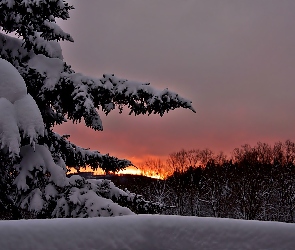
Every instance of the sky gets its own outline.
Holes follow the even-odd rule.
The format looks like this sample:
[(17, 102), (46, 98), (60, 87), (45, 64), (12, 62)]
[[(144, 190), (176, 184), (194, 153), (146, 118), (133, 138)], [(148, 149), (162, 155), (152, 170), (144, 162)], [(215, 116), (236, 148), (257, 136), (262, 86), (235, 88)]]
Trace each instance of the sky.
[(253, 145), (259, 141), (272, 144), (277, 141), (295, 140), (295, 97), (295, 24), (295, 0), (205, 0), (106, 0), (90, 0), (86, 1), (73, 0), (69, 1), (76, 8), (70, 12), (70, 19), (59, 23), (63, 29), (71, 34), (75, 42), (61, 42), (65, 61), (73, 66), (74, 71), (101, 78), (103, 73), (113, 73), (118, 77), (145, 82), (151, 82), (152, 86), (162, 89), (167, 87), (192, 101), (197, 114), (185, 109), (174, 110), (162, 117), (154, 115), (148, 116), (129, 116), (126, 108), (122, 115), (116, 110), (106, 117), (101, 114), (105, 131), (99, 132), (93, 131), (82, 124), (78, 125), (67, 124), (56, 128), (58, 132), (71, 135), (70, 140), (79, 145), (133, 161), (137, 164), (149, 157), (165, 158), (171, 153), (184, 149), (201, 149), (208, 148), (217, 153), (222, 151), (228, 154), (235, 148), (247, 143)]

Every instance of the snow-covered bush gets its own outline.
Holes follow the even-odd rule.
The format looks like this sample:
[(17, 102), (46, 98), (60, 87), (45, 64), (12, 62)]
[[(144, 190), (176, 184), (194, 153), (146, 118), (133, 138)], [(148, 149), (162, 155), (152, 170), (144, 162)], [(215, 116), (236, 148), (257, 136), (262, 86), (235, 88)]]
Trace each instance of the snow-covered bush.
[[(79, 147), (68, 141), (68, 136), (61, 136), (53, 131), (54, 125), (63, 123), (69, 120), (76, 122), (85, 121), (85, 125), (95, 130), (102, 130), (103, 126), (98, 111), (100, 110), (106, 114), (118, 107), (120, 113), (125, 105), (130, 109), (130, 114), (158, 114), (162, 115), (170, 110), (181, 107), (190, 109), (194, 111), (190, 101), (167, 89), (159, 91), (153, 88), (148, 84), (121, 79), (113, 75), (104, 75), (100, 78), (88, 77), (74, 71), (63, 59), (61, 47), (58, 42), (62, 40), (74, 41), (72, 37), (61, 29), (56, 22), (56, 18), (68, 19), (72, 6), (62, 0), (33, 0), (29, 1), (15, 0), (0, 0), (0, 56), (1, 60), (0, 71), (0, 96), (1, 164), (0, 168), (1, 182), (0, 199), (4, 205), (6, 199), (17, 204), (22, 209), (33, 211), (39, 216), (48, 217), (74, 217), (99, 216), (123, 214), (131, 214), (130, 210), (117, 206), (98, 191), (101, 185), (87, 180), (74, 180), (66, 178), (66, 167), (82, 167), (89, 166), (95, 169), (100, 168), (106, 171), (116, 172), (133, 164), (129, 160), (121, 159)], [(17, 34), (18, 38), (12, 37), (11, 33)], [(17, 189), (13, 192), (13, 184)], [(16, 201), (11, 201), (14, 196)]]

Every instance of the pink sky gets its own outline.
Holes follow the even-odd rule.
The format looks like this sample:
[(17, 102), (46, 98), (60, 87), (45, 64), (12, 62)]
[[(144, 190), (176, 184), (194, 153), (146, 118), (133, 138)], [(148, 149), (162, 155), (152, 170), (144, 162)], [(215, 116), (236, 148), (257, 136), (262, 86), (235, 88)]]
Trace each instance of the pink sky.
[(136, 163), (150, 156), (165, 158), (168, 154), (182, 149), (209, 148), (216, 152), (223, 151), (229, 154), (233, 149), (246, 143), (253, 144), (259, 141), (271, 143), (288, 139), (295, 141), (294, 127), (295, 123), (295, 83), (295, 48), (295, 1), (291, 0), (248, 1), (250, 0), (232, 1), (225, 0), (215, 1), (188, 0), (184, 1), (173, 0), (153, 1), (114, 0), (102, 1), (93, 0), (85, 1), (71, 0), (75, 8), (71, 13), (71, 18), (60, 25), (73, 36), (75, 43), (62, 43), (65, 61), (73, 66), (76, 71), (92, 76), (101, 77), (103, 73), (113, 73), (119, 77), (151, 83), (155, 87), (163, 89), (167, 87), (192, 100), (197, 113), (186, 110), (175, 110), (161, 118), (156, 116), (129, 116), (127, 108), (120, 116), (116, 110), (106, 117), (102, 114), (104, 131), (96, 132), (81, 125), (67, 124), (55, 129), (62, 134), (71, 134), (71, 140), (78, 145), (132, 160)]

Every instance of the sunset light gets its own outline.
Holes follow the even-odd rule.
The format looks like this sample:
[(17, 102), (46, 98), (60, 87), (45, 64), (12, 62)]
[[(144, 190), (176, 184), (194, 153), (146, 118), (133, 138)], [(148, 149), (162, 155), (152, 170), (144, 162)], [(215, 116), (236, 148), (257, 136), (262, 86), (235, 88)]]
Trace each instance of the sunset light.
[(223, 250), (250, 249), (295, 250), (295, 69), (295, 0), (210, 0), (160, 0), (87, 1), (71, 0), (0, 0), (0, 250), (23, 250), (27, 249), (50, 250), (102, 250), (196, 250), (214, 249)]
[[(84, 124), (65, 123), (62, 128), (56, 127), (57, 132), (71, 135), (70, 140), (79, 145), (133, 161), (137, 166), (137, 159), (146, 159), (148, 155), (164, 157), (183, 148), (209, 148), (216, 152), (222, 151), (228, 153), (246, 143), (252, 144), (261, 141), (272, 144), (276, 141), (295, 140), (294, 128), (295, 124), (294, 110), (295, 100), (293, 95), (295, 91), (293, 63), (294, 38), (289, 26), (293, 21), (293, 16), (287, 6), (293, 5), (292, 1), (287, 1), (276, 7), (274, 3), (267, 6), (260, 15), (260, 5), (255, 7), (254, 2), (240, 1), (230, 4), (225, 1), (219, 1), (215, 4), (190, 1), (187, 6), (175, 1), (165, 11), (176, 20), (170, 23), (164, 17), (162, 7), (154, 8), (147, 3), (141, 1), (134, 4), (120, 4), (120, 8), (112, 8), (113, 4), (108, 2), (102, 4), (118, 18), (106, 23), (104, 15), (97, 15), (97, 10), (101, 10), (99, 1), (90, 5), (77, 1), (74, 8), (71, 12), (72, 18), (65, 22), (60, 22), (61, 27), (69, 31), (74, 38), (75, 43), (62, 43), (64, 58), (70, 62), (75, 70), (96, 77), (101, 77), (103, 73), (110, 72), (126, 78), (136, 79), (145, 81), (160, 89), (168, 88), (178, 92), (191, 100), (197, 112), (195, 115), (187, 110), (174, 110), (163, 116), (138, 116), (128, 115), (128, 108), (124, 109), (122, 115), (116, 109), (107, 116), (100, 112), (105, 130), (101, 132), (85, 128)], [(212, 11), (215, 15), (204, 14)], [(275, 12), (278, 20), (273, 17)], [(97, 40), (103, 48), (99, 47)]]

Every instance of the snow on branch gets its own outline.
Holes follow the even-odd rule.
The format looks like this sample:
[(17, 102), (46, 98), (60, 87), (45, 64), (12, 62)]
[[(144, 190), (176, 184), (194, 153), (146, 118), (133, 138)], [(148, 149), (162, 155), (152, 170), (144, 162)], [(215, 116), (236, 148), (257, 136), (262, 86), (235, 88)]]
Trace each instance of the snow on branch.
[(65, 175), (64, 169), (57, 165), (54, 161), (49, 150), (45, 146), (36, 144), (34, 149), (28, 145), (21, 147), (20, 156), (21, 154), (22, 159), (20, 163), (17, 168), (18, 174), (15, 180), (15, 184), (16, 184), (19, 190), (27, 190), (28, 188), (27, 182), (28, 178), (34, 179), (31, 173), (35, 169), (40, 170), (44, 174), (48, 173), (50, 177), (49, 176), (49, 181), (51, 181), (57, 185), (57, 186), (62, 187), (66, 184)]
[(4, 0), (0, 0), (0, 25), (5, 32), (14, 32), (25, 39), (25, 47), (30, 49), (34, 48), (35, 39), (38, 38), (37, 33), (46, 40), (64, 40), (73, 41), (72, 37), (61, 29), (55, 22), (55, 18), (60, 18), (65, 20), (69, 18), (69, 10), (73, 9), (72, 6), (62, 0), (49, 1), (31, 0), (22, 1)]
[(1, 117), (0, 124), (0, 141), (1, 149), (7, 147), (12, 157), (18, 156), (20, 151), (20, 131), (23, 131), (23, 138), (28, 137), (32, 145), (37, 140), (38, 136), (44, 136), (44, 126), (42, 117), (39, 109), (31, 95), (27, 94), (27, 89), (24, 80), (15, 67), (5, 60), (0, 58), (0, 113)]
[[(52, 90), (59, 90), (57, 99), (51, 102), (52, 106), (57, 110), (62, 113), (75, 122), (80, 122), (83, 117), (86, 125), (96, 130), (103, 130), (102, 122), (98, 113), (99, 108), (106, 114), (114, 110), (116, 106), (122, 111), (124, 105), (130, 109), (130, 114), (134, 113), (135, 115), (144, 114), (159, 114), (162, 116), (164, 113), (181, 107), (195, 111), (190, 101), (167, 89), (162, 90), (158, 90), (152, 87), (147, 83), (142, 83), (118, 78), (113, 75), (105, 75), (101, 78), (95, 78), (76, 73), (65, 64), (62, 60), (55, 58), (49, 58), (42, 55), (35, 55), (28, 63), (29, 67), (39, 73), (46, 78), (41, 88), (41, 92), (45, 100), (52, 94)], [(52, 64), (52, 68), (47, 66)]]
[(97, 151), (82, 148), (72, 143), (67, 140), (67, 136), (62, 136), (52, 131), (46, 131), (47, 136), (39, 140), (39, 141), (43, 143), (42, 139), (46, 145), (48, 145), (49, 149), (55, 158), (60, 158), (64, 159), (65, 163), (68, 167), (83, 167), (90, 166), (93, 170), (97, 170), (99, 168), (106, 172), (117, 172), (124, 169), (129, 166), (134, 166), (129, 160), (123, 159), (119, 159), (108, 154), (102, 154)]
[[(192, 106), (191, 101), (182, 97), (176, 93), (168, 90), (168, 88), (162, 90), (158, 90), (150, 86), (150, 83), (144, 83), (122, 79), (118, 78), (113, 75), (109, 75), (105, 74), (99, 81), (101, 82), (105, 89), (110, 89), (112, 101), (115, 104), (122, 105), (126, 105), (131, 109), (130, 113), (134, 113), (135, 115), (144, 114), (151, 114), (151, 113), (163, 115), (164, 113), (174, 109), (180, 107), (189, 109), (195, 112), (194, 108)], [(95, 92), (99, 84), (94, 82), (91, 91)], [(106, 114), (111, 110), (105, 109)]]
[[(46, 107), (41, 109), (45, 122), (55, 120), (47, 116), (66, 116), (74, 122), (80, 122), (83, 118), (87, 126), (97, 130), (103, 130), (102, 122), (98, 112), (101, 109), (106, 115), (117, 107), (122, 112), (124, 105), (130, 109), (130, 114), (134, 113), (135, 115), (144, 114), (158, 114), (162, 116), (164, 113), (177, 108), (186, 108), (195, 111), (190, 100), (184, 98), (178, 94), (167, 89), (161, 90), (151, 87), (149, 83), (143, 83), (119, 78), (111, 74), (104, 74), (102, 78), (89, 77), (76, 72), (62, 60), (62, 55), (60, 47), (57, 42), (44, 40), (43, 48), (48, 52), (36, 55), (32, 50), (24, 53), (21, 40), (4, 35), (0, 33), (0, 46), (2, 42), (1, 56), (13, 62), (21, 61), (26, 66), (19, 69), (27, 84), (29, 89), (38, 88), (38, 96), (33, 95), (39, 106), (44, 106), (44, 101)], [(58, 123), (62, 122), (66, 119), (58, 119)], [(31, 81), (33, 75), (34, 82)], [(46, 124), (50, 126), (55, 124)], [(16, 60), (17, 56), (21, 57)]]

